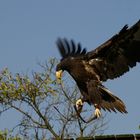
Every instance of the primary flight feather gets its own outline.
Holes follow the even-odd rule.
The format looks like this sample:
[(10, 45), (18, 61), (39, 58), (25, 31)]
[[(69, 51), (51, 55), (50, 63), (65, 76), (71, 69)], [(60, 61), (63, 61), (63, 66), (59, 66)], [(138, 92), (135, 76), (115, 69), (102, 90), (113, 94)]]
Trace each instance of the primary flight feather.
[(72, 76), (76, 82), (83, 97), (76, 102), (77, 110), (83, 105), (83, 102), (87, 102), (90, 104), (94, 105), (95, 109), (95, 116), (100, 117), (101, 114), (100, 109), (117, 112), (116, 111), (123, 113), (127, 113), (125, 105), (121, 99), (111, 93), (106, 87), (102, 85), (102, 81), (103, 82), (109, 79), (113, 79), (118, 77), (122, 75), (127, 72), (137, 64), (137, 62), (140, 62), (140, 19), (136, 24), (129, 28), (126, 24), (122, 29), (121, 29), (119, 33), (115, 35), (110, 39), (94, 50), (89, 52), (86, 51), (86, 48), (82, 48), (80, 43), (76, 44), (73, 40), (61, 39), (59, 38), (57, 41), (57, 46), (59, 51), (62, 58), (60, 62), (56, 68), (56, 76), (60, 79), (64, 70), (68, 72)]

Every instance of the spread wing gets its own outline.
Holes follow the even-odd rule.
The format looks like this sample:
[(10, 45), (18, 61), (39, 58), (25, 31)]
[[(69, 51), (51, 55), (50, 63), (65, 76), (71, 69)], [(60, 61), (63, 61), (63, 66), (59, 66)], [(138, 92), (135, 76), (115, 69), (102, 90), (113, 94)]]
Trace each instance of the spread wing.
[(90, 65), (96, 67), (98, 75), (100, 76), (100, 80), (105, 81), (108, 79), (113, 79), (118, 77), (122, 75), (126, 72), (130, 70), (129, 69), (135, 66), (137, 62), (140, 62), (140, 19), (137, 23), (130, 28), (129, 29), (127, 25), (126, 24), (118, 34), (114, 36), (106, 42), (94, 50), (86, 54), (86, 58)]
[(75, 44), (73, 40), (69, 41), (68, 40), (64, 38), (65, 39), (61, 39), (59, 38), (56, 43), (57, 45), (57, 47), (60, 53), (62, 58), (61, 61), (66, 58), (69, 57), (75, 57), (82, 56), (86, 54), (86, 48), (83, 48), (83, 50), (80, 43), (76, 44)]

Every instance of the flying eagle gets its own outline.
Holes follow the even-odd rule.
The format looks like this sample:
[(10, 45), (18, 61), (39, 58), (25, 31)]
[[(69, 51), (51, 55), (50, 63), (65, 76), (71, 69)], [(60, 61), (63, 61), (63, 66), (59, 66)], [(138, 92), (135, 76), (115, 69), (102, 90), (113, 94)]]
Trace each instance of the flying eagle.
[(80, 111), (83, 104), (85, 102), (89, 103), (90, 105), (94, 105), (95, 109), (94, 114), (97, 118), (101, 116), (101, 109), (111, 111), (117, 112), (118, 111), (122, 113), (127, 113), (125, 105), (121, 99), (111, 93), (102, 83), (110, 79), (114, 79), (121, 76), (135, 66), (137, 62), (140, 62), (140, 19), (136, 24), (129, 28), (127, 24), (121, 29), (119, 33), (115, 35), (107, 41), (95, 49), (89, 52), (86, 51), (86, 48), (82, 48), (80, 43), (76, 44), (73, 40), (68, 41), (67, 39), (58, 39), (56, 43), (62, 58), (60, 62), (56, 68), (56, 77), (61, 80), (62, 72), (65, 70), (72, 76), (75, 81), (82, 95), (81, 99), (77, 100), (76, 105), (77, 109)]

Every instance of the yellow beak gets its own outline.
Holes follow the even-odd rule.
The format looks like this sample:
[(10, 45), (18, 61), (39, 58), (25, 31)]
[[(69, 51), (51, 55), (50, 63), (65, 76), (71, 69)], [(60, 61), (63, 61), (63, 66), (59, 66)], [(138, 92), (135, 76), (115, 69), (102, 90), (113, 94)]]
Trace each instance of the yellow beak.
[(62, 76), (62, 72), (64, 71), (60, 70), (58, 71), (56, 71), (56, 78), (60, 80)]

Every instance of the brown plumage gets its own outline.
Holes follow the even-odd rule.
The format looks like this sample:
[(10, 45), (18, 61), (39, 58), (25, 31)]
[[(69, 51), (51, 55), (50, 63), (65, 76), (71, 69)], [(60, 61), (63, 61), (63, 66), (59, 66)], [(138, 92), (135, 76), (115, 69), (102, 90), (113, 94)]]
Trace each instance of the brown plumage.
[(129, 71), (129, 70), (135, 66), (137, 62), (140, 62), (140, 21), (139, 21), (129, 29), (127, 25), (125, 25), (121, 30), (121, 31), (103, 44), (95, 49), (95, 50), (88, 52), (86, 52), (86, 48), (82, 49), (80, 44), (75, 44), (73, 40), (69, 41), (66, 39), (58, 39), (57, 42), (57, 46), (62, 58), (56, 69), (57, 72), (61, 70), (62, 71), (66, 70), (73, 77), (77, 84), (81, 93), (83, 96), (83, 101), (85, 101), (91, 104), (98, 106), (98, 108), (102, 108), (102, 109), (115, 112), (118, 111), (122, 113), (127, 113), (126, 108), (124, 104), (119, 98), (114, 95), (106, 88), (101, 83), (109, 79), (113, 79), (118, 77)]

